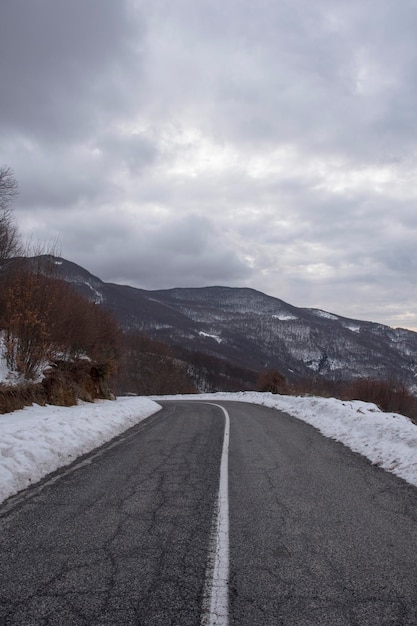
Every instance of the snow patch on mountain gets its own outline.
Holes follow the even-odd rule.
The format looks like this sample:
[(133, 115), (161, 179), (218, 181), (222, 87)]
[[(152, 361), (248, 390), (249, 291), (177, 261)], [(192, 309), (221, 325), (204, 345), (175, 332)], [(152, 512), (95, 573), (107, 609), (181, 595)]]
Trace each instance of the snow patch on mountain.
[(200, 336), (209, 338), (213, 339), (218, 343), (220, 343), (224, 340), (219, 336), (214, 334), (210, 334), (206, 332), (202, 331), (197, 332)]
[(349, 324), (343, 324), (344, 328), (356, 333), (359, 333), (361, 329), (359, 325)]
[(277, 319), (280, 321), (288, 321), (295, 320), (298, 318), (297, 317), (291, 314), (282, 312), (284, 313), (274, 314), (272, 316), (273, 319)]
[[(65, 280), (77, 283), (77, 290), (96, 302), (102, 302), (117, 318), (123, 329), (136, 330), (148, 334), (153, 339), (181, 346), (190, 351), (202, 351), (252, 371), (258, 371), (265, 366), (278, 369), (289, 378), (303, 380), (316, 374), (305, 362), (310, 362), (327, 379), (348, 381), (363, 377), (391, 380), (393, 376), (413, 390), (417, 384), (417, 333), (404, 329), (394, 329), (380, 324), (341, 317), (318, 308), (299, 308), (251, 289), (221, 287), (187, 288), (151, 291), (103, 282), (79, 266), (63, 259), (59, 259), (63, 263), (55, 269)], [(202, 336), (199, 331), (224, 339), (220, 341)], [(320, 364), (323, 352), (327, 355), (329, 362)]]
[(319, 309), (311, 309), (311, 311), (314, 315), (327, 319), (333, 320), (337, 320), (340, 318), (339, 317), (335, 315)]

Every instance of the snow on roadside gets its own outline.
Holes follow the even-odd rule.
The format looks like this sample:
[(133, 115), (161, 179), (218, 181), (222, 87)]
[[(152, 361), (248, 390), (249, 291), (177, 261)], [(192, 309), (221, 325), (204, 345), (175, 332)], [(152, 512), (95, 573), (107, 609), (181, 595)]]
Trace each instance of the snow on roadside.
[(256, 403), (262, 404), (282, 410), (314, 426), (324, 435), (340, 442), (366, 457), (374, 464), (394, 473), (417, 487), (417, 426), (407, 417), (393, 413), (384, 413), (375, 404), (358, 401), (343, 401), (332, 398), (306, 397), (291, 398), (285, 395), (278, 398), (270, 397)]
[(283, 411), (314, 426), (324, 435), (340, 442), (366, 457), (373, 463), (417, 486), (417, 426), (407, 417), (393, 413), (384, 413), (375, 404), (358, 401), (343, 401), (330, 398), (276, 395), (268, 393), (242, 392), (232, 393), (203, 394), (183, 396), (171, 396), (176, 399), (231, 400), (263, 405)]
[(137, 397), (122, 397), (114, 401), (98, 401), (94, 403), (81, 403), (74, 407), (34, 406), (0, 416), (0, 502), (55, 470), (70, 463), (77, 457), (94, 449), (160, 409), (157, 400), (176, 399), (217, 401), (228, 400), (258, 404), (281, 410), (314, 426), (327, 437), (333, 438), (366, 457), (373, 463), (380, 466), (417, 486), (417, 427), (407, 418), (401, 415), (381, 412), (374, 404), (357, 401), (344, 402), (333, 398), (283, 396), (266, 393), (241, 392), (228, 393), (164, 396), (151, 398)]
[(0, 415), (0, 502), (61, 467), (69, 464), (77, 457), (103, 444), (160, 409), (160, 405), (150, 399), (141, 397), (126, 397), (111, 401), (97, 401), (93, 403), (81, 403), (73, 407), (42, 406), (34, 405), (8, 414)]

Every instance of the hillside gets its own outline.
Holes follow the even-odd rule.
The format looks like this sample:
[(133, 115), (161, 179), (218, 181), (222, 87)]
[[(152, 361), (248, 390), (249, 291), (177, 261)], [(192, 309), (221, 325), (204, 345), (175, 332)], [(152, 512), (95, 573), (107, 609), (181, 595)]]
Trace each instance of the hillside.
[(81, 267), (64, 259), (52, 258), (57, 274), (90, 299), (111, 310), (125, 330), (137, 329), (158, 340), (193, 351), (199, 351), (226, 360), (249, 370), (259, 370), (265, 367), (276, 367), (291, 380), (320, 377), (332, 380), (349, 380), (360, 377), (401, 379), (411, 388), (416, 388), (417, 362), (417, 333), (404, 329), (395, 329), (381, 324), (347, 318), (317, 309), (299, 308), (252, 289), (223, 287), (183, 288), (150, 291), (104, 282)]

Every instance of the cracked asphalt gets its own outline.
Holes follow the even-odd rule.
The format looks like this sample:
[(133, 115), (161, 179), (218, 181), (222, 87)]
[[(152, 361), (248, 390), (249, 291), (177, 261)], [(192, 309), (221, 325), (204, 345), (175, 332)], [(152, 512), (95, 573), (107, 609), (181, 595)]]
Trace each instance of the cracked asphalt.
[(173, 406), (149, 418), (130, 431), (131, 437), (71, 473), (63, 473), (61, 478), (37, 493), (36, 488), (0, 521), (1, 566), (0, 571), (0, 624), (32, 625), (103, 624), (138, 625), (199, 624), (210, 528), (218, 483), (218, 462), (221, 452), (224, 423), (224, 415), (208, 406), (201, 406), (196, 420), (196, 407), (185, 406), (179, 411)]
[[(97, 451), (0, 506), (0, 625), (78, 625), (199, 626), (214, 505), (217, 494), (225, 418), (219, 408), (194, 402), (165, 402), (164, 409)], [(243, 626), (388, 625), (417, 625), (417, 490), (331, 440), (325, 438), (307, 424), (268, 408), (222, 401), (230, 414), (229, 491), (230, 531), (229, 625)]]
[(281, 414), (279, 418), (268, 408), (225, 403), (231, 416), (229, 471), (230, 541), (230, 602), (231, 624), (242, 626), (416, 626), (417, 619), (417, 490), (394, 476), (376, 467), (341, 444), (324, 437), (312, 427), (297, 419)]

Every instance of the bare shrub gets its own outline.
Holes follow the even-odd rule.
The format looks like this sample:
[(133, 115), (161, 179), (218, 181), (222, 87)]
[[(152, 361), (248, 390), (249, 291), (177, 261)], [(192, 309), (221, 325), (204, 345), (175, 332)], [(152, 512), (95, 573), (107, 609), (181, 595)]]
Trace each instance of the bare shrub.
[(30, 380), (36, 377), (40, 365), (50, 357), (53, 346), (52, 341), (54, 319), (53, 314), (56, 302), (53, 290), (48, 291), (47, 279), (42, 276), (37, 276), (29, 271), (22, 270), (9, 278), (5, 299), (5, 307), (3, 323), (7, 364), (9, 368), (19, 373), (25, 378)]
[(376, 404), (383, 411), (403, 414), (417, 421), (417, 399), (407, 388), (402, 382), (394, 379), (390, 380), (379, 380), (365, 378), (356, 380), (351, 383), (343, 390), (343, 394), (346, 399), (356, 399)]
[(86, 356), (99, 363), (105, 363), (114, 368), (122, 350), (122, 337), (117, 323), (110, 313), (72, 289), (67, 283), (57, 279), (50, 280), (50, 284), (54, 286), (59, 295), (58, 316), (54, 323), (54, 340), (57, 347), (69, 357), (76, 358)]
[(285, 394), (289, 393), (289, 387), (286, 379), (284, 375), (275, 369), (265, 369), (260, 372), (258, 376), (257, 385), (257, 390), (263, 392), (270, 392), (276, 394)]
[(0, 383), (0, 414), (8, 413), (22, 408), (35, 402), (40, 405), (44, 405), (47, 399), (44, 391), (40, 385), (33, 385), (27, 384), (16, 386), (8, 386)]
[(191, 393), (195, 391), (190, 381), (187, 370), (187, 364), (177, 358), (171, 348), (162, 342), (155, 341), (141, 333), (133, 331), (125, 335), (124, 342), (125, 348), (123, 374), (119, 380), (119, 388), (124, 392), (131, 392), (141, 395), (159, 395), (177, 393)]
[(194, 387), (201, 392), (211, 392), (222, 391), (235, 392), (245, 390), (252, 390), (256, 389), (257, 372), (248, 369), (220, 357), (200, 351), (193, 351), (177, 345), (173, 348), (177, 357), (182, 361), (187, 363), (188, 375)]
[(376, 404), (382, 411), (402, 414), (408, 417), (417, 424), (417, 397), (400, 381), (394, 379), (388, 380), (365, 378), (360, 378), (353, 381), (330, 381), (320, 377), (297, 382), (292, 386), (291, 393), (295, 395), (314, 395), (324, 397), (333, 397), (345, 400), (359, 400)]
[(8, 274), (5, 292), (2, 323), (7, 361), (10, 368), (21, 374), (24, 379), (29, 380), (35, 379), (39, 371), (48, 361), (58, 358), (69, 360), (87, 358), (97, 363), (109, 377), (115, 371), (120, 351), (120, 335), (117, 324), (110, 314), (77, 293), (65, 282), (45, 275), (40, 271), (35, 271), (28, 265), (18, 264), (14, 271)]
[(62, 406), (70, 406), (76, 404), (77, 400), (92, 401), (96, 398), (110, 399), (114, 397), (108, 387), (108, 379), (103, 377), (100, 367), (89, 361), (83, 360), (81, 361), (56, 361), (45, 373), (43, 380), (37, 383), (26, 382), (15, 386), (10, 386), (0, 383), (0, 413), (7, 413), (35, 403), (41, 405), (50, 404)]
[(314, 395), (322, 397), (332, 397), (339, 398), (343, 396), (344, 391), (346, 388), (346, 382), (330, 380), (321, 376), (315, 376), (307, 379), (300, 379), (291, 385), (291, 393), (294, 395)]

